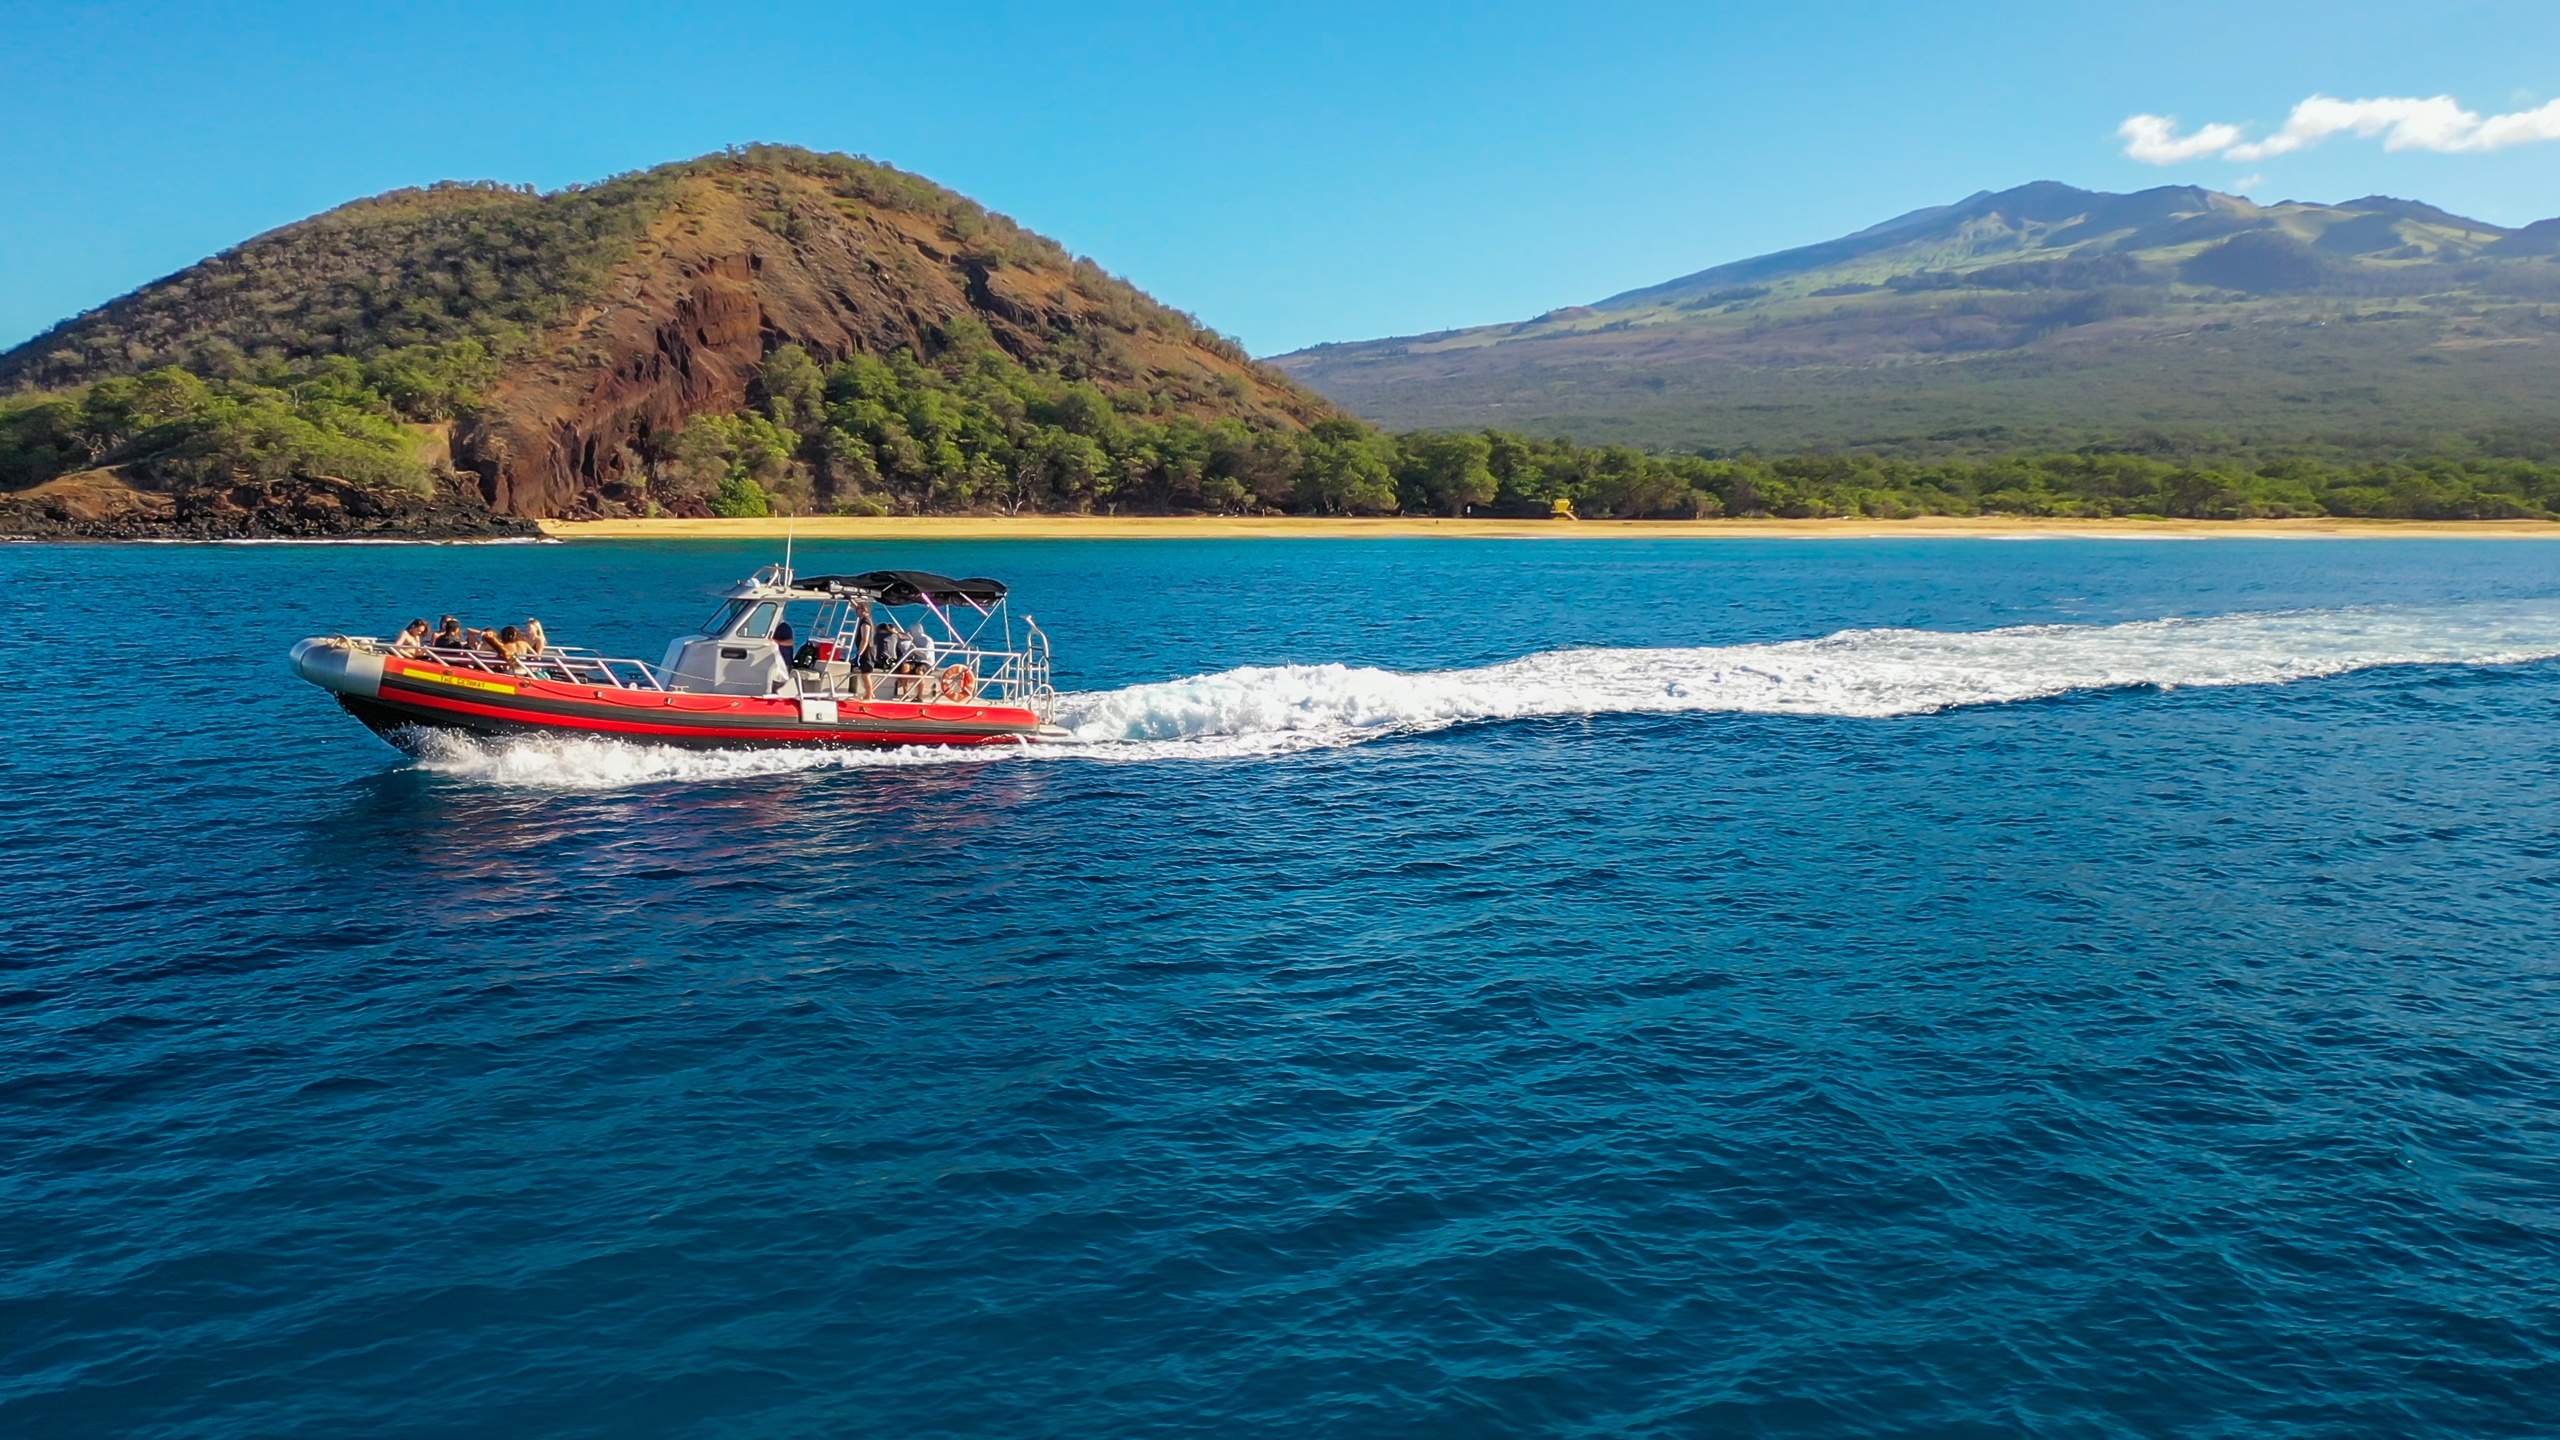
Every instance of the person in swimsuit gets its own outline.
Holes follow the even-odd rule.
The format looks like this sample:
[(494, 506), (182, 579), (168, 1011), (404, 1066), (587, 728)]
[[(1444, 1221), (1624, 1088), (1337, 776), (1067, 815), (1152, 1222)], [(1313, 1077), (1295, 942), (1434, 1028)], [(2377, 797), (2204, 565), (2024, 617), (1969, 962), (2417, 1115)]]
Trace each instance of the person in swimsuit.
[(529, 674), (524, 660), (535, 652), (516, 625), (508, 625), (495, 632), (482, 632), (488, 649), (505, 663), (507, 669), (520, 674)]

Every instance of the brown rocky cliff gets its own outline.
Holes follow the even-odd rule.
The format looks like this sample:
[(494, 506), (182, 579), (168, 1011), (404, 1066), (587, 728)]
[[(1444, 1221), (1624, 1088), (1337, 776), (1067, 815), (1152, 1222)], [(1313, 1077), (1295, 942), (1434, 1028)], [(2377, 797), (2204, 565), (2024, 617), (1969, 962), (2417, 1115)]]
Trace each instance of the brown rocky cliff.
[(618, 497), (648, 448), (695, 415), (740, 410), (767, 354), (783, 344), (799, 344), (823, 362), (908, 348), (930, 354), (943, 327), (971, 315), (1017, 360), (1163, 395), (1172, 409), (1205, 417), (1238, 413), (1291, 429), (1332, 413), (1331, 406), (1235, 353), (1208, 343), (1109, 277), (1047, 256), (971, 242), (942, 217), (846, 197), (813, 176), (744, 168), (732, 173), (690, 176), (599, 300), (544, 336), (534, 355), (510, 370), (453, 438), (453, 459), (499, 511), (536, 518), (591, 513)]

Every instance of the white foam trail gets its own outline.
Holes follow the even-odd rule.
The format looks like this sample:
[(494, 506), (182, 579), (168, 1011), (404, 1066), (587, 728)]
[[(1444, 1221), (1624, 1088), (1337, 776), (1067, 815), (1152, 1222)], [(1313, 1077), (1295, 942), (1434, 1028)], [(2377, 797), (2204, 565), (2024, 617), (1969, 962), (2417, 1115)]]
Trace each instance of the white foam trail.
[(2044, 625), (1958, 633), (1911, 630), (1851, 630), (1820, 639), (1725, 647), (1563, 650), (1475, 669), (1412, 673), (1338, 665), (1252, 667), (1061, 698), (1059, 720), (1073, 741), (1021, 749), (860, 752), (696, 752), (595, 740), (523, 741), (484, 747), (453, 742), (426, 760), (428, 768), (502, 784), (595, 788), (864, 766), (964, 763), (1016, 757), (1127, 761), (1272, 755), (1503, 719), (1632, 713), (1737, 712), (1884, 718), (2099, 690), (2278, 684), (2388, 665), (2508, 664), (2560, 656), (2560, 600), (2504, 604), (2279, 612), (2098, 626)]
[(664, 782), (699, 782), (756, 777), (824, 769), (850, 769), (991, 762), (1020, 756), (1025, 750), (1012, 746), (974, 748), (914, 747), (886, 750), (698, 750), (587, 737), (522, 737), (482, 742), (442, 732), (431, 732), (418, 739), (417, 765), (433, 773), (509, 787), (587, 790), (619, 789)]
[(2102, 689), (2273, 684), (2392, 664), (2499, 664), (2560, 655), (2560, 602), (2423, 611), (2378, 609), (2287, 612), (2093, 626), (2045, 625), (1959, 633), (1907, 630), (1853, 630), (1814, 640), (1723, 647), (1559, 650), (1479, 669), (1411, 674), (1336, 665), (1248, 668), (1064, 699), (1060, 722), (1087, 743), (1315, 733), (1345, 737), (1433, 729), (1481, 720), (1611, 713), (1746, 711), (1877, 718)]

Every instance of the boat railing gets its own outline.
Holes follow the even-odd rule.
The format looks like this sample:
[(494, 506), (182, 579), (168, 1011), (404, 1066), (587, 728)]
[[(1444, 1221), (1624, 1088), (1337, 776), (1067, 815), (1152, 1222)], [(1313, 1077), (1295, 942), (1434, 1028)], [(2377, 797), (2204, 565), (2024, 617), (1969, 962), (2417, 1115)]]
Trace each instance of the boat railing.
[(930, 661), (915, 655), (924, 667), (916, 671), (879, 670), (863, 671), (844, 661), (823, 669), (795, 669), (803, 697), (947, 703), (960, 699), (943, 689), (943, 676), (955, 665), (963, 668), (972, 676), (966, 700), (1017, 705), (1044, 711), (1051, 695), (1045, 653), (1039, 650), (1005, 651), (945, 644), (934, 647)]
[(1049, 639), (1036, 623), (1026, 614), (1024, 621), (1026, 630), (1025, 647), (1021, 655), (1028, 703), (1046, 720), (1052, 718), (1056, 694), (1051, 681), (1051, 663)]
[(571, 683), (644, 690), (663, 691), (668, 689), (656, 666), (636, 659), (604, 656), (601, 652), (581, 647), (549, 647), (520, 662), (524, 670), (538, 678), (564, 679)]
[[(936, 646), (928, 668), (919, 674), (876, 669), (867, 673), (847, 666), (839, 683), (830, 669), (794, 669), (802, 697), (948, 704), (953, 698), (942, 687), (942, 675), (952, 665), (964, 666), (973, 677), (967, 700), (1024, 706), (1047, 718), (1054, 706), (1047, 637), (1032, 625), (1023, 651), (1008, 651), (949, 645)], [(679, 691), (656, 665), (635, 659), (609, 656), (585, 647), (553, 646), (517, 661), (474, 648), (396, 645), (371, 636), (339, 636), (333, 638), (373, 653), (427, 659), (451, 669), (616, 689), (661, 692)]]
[(424, 656), (449, 667), (577, 684), (631, 690), (665, 691), (669, 689), (656, 667), (638, 659), (608, 656), (585, 647), (553, 646), (515, 661), (483, 651), (428, 646), (419, 648)]
[(551, 646), (520, 660), (512, 660), (475, 648), (395, 645), (370, 636), (338, 637), (375, 653), (427, 659), (450, 668), (618, 689), (665, 691), (669, 689), (656, 665), (627, 657), (610, 657), (586, 647)]

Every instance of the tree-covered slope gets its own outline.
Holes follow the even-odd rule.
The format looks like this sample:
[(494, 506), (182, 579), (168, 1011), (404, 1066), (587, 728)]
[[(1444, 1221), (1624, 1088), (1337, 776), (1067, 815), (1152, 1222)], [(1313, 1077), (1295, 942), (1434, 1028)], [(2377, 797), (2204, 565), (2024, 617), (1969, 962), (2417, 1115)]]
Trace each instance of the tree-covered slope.
[(1314, 348), (1277, 359), (1277, 367), (1381, 424), (1458, 427), (1487, 425), (1709, 453), (1863, 450), (1914, 456), (2128, 445), (2163, 453), (2218, 453), (2287, 445), (2353, 458), (2478, 447), (2524, 431), (2560, 437), (2560, 221), (2512, 231), (2387, 196), (2330, 205), (2256, 203), (2185, 186), (2114, 196), (2045, 182), (1903, 216), (1838, 240), (1722, 266), (1512, 325)]
[(839, 381), (844, 406), (774, 466), (733, 444), (734, 493), (823, 508), (1113, 503), (1116, 496), (1212, 507), (1250, 493), (1199, 467), (1238, 466), (1333, 415), (1332, 407), (1250, 360), (1236, 345), (1051, 242), (927, 181), (865, 160), (760, 146), (549, 194), (452, 184), (365, 200), (266, 235), (58, 327), (1, 357), (0, 488), (22, 489), (102, 467), (142, 490), (187, 494), (233, 484), (324, 478), (378, 488), (472, 490), (497, 511), (522, 516), (699, 511), (714, 502), (704, 437), (729, 422), (779, 423), (763, 377), (773, 356)]
[(545, 195), (495, 184), (442, 184), (360, 200), (259, 237), (71, 320), (0, 356), (0, 389), (68, 386), (173, 364), (213, 376), (244, 372), (252, 357), (302, 359), (332, 354), (366, 359), (402, 347), (472, 340), (513, 348), (599, 293), (674, 195), (668, 178), (651, 173)]

